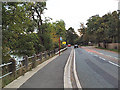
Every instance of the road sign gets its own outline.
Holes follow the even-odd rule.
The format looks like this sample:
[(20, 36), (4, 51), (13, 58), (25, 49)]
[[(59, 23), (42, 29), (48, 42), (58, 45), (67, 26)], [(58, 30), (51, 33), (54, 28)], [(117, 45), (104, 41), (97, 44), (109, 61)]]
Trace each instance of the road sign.
[(66, 42), (62, 42), (62, 44), (66, 45)]
[(60, 41), (62, 41), (62, 37), (60, 37)]

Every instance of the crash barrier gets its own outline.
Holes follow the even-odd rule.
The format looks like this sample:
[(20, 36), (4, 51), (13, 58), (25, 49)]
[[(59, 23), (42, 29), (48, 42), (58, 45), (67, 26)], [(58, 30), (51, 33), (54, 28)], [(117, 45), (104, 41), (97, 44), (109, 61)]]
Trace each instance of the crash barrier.
[[(0, 79), (2, 79), (2, 87), (3, 87), (19, 77), (20, 76), (25, 74), (26, 72), (31, 70), (41, 63), (57, 54), (59, 54), (59, 48), (54, 49), (56, 50), (46, 51), (42, 52), (44, 53), (40, 52), (40, 53), (36, 55), (36, 54), (32, 56), (28, 57), (27, 55), (25, 56), (24, 56), (23, 60), (21, 60), (20, 59), (19, 64), (16, 68), (16, 61), (12, 58), (9, 60), (12, 62), (8, 62), (10, 63), (0, 65), (0, 68), (2, 68), (2, 76), (0, 76)], [(61, 52), (67, 49), (67, 47), (66, 47), (62, 49), (60, 49)]]

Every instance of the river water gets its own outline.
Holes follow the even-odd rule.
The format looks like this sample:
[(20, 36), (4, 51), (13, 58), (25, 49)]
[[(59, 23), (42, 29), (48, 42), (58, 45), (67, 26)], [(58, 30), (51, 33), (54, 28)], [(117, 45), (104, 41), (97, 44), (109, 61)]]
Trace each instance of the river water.
[(20, 61), (23, 60), (23, 56), (11, 55), (10, 56), (16, 60), (16, 66), (19, 66), (20, 64), (19, 60)]

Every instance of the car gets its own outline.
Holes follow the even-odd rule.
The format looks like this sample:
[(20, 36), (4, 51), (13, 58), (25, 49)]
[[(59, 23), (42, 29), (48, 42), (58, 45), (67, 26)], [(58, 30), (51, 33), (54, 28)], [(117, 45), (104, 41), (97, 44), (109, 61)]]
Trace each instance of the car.
[(74, 48), (78, 48), (78, 45), (76, 44), (75, 43)]
[(68, 44), (68, 47), (71, 47), (71, 44)]

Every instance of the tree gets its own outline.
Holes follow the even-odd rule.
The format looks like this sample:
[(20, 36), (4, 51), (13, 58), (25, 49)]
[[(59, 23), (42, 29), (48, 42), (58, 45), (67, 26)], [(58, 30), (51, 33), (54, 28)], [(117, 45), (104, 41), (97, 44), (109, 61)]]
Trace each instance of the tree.
[(86, 23), (87, 27), (85, 30), (85, 28), (81, 28), (80, 27), (79, 32), (82, 33), (81, 40), (83, 42), (87, 41), (90, 42), (88, 41), (95, 43), (97, 43), (99, 46), (99, 43), (103, 43), (105, 48), (106, 48), (107, 43), (111, 43), (114, 42), (114, 43), (118, 42), (118, 21), (119, 23), (118, 15), (116, 11), (114, 11), (114, 12), (106, 14), (101, 17), (98, 16), (100, 15), (96, 15), (91, 17), (87, 20), (88, 22)]
[(73, 45), (77, 42), (76, 41), (78, 38), (79, 37), (74, 30), (74, 28), (70, 27), (67, 31), (67, 37), (66, 35), (67, 39), (67, 43), (69, 43)]

